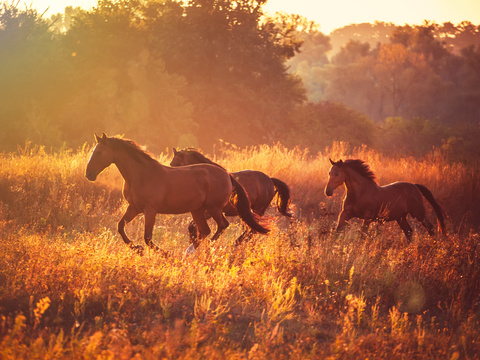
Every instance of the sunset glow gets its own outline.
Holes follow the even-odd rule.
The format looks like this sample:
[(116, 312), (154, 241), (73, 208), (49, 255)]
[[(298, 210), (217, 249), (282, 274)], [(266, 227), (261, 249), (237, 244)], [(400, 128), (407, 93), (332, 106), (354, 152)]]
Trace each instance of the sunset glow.
[[(321, 31), (328, 34), (335, 29), (354, 23), (373, 22), (377, 21), (390, 22), (400, 25), (409, 24), (421, 24), (426, 20), (438, 23), (449, 22), (457, 24), (463, 21), (470, 21), (475, 24), (480, 24), (480, 2), (476, 0), (462, 0), (458, 1), (446, 0), (428, 0), (420, 1), (412, 0), (396, 1), (370, 0), (361, 1), (353, 0), (340, 0), (336, 1), (318, 0), (269, 0), (264, 9), (269, 13), (280, 12), (298, 14), (318, 23)], [(32, 0), (31, 5), (41, 13), (46, 12), (47, 16), (57, 13), (63, 13), (65, 6), (81, 7), (85, 9), (89, 9), (97, 4), (97, 0)]]
[(376, 21), (391, 22), (399, 25), (410, 24), (422, 24), (424, 20), (433, 21), (437, 23), (450, 22), (456, 24), (466, 20), (476, 24), (480, 23), (480, 3), (476, 0), (463, 0), (459, 1), (445, 0), (426, 0), (422, 1), (410, 0), (398, 1), (366, 0), (362, 1), (348, 0), (329, 1), (325, 0), (270, 0), (265, 7), (268, 12), (279, 12), (293, 13), (303, 16), (318, 23), (321, 31), (327, 34), (337, 28), (354, 23), (372, 23)]

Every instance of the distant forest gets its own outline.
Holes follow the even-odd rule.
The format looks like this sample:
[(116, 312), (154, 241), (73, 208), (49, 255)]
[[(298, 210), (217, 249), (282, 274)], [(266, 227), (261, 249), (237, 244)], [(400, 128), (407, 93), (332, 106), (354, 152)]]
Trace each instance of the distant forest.
[(455, 161), (468, 161), (479, 158), (480, 118), (480, 26), (468, 22), (398, 26), (385, 23), (351, 25), (334, 31), (328, 36), (320, 32), (317, 25), (299, 16), (282, 14), (271, 17), (264, 17), (263, 0), (216, 1), (206, 0), (171, 1), (103, 0), (92, 10), (67, 8), (65, 13), (46, 18), (32, 9), (1, 2), (0, 18), (0, 151), (13, 151), (27, 142), (43, 145), (49, 149), (76, 148), (93, 141), (93, 133), (122, 134), (148, 146), (150, 150), (157, 152), (178, 146), (198, 147), (209, 153), (221, 142), (244, 146), (278, 143), (291, 147), (307, 148), (314, 154), (337, 141), (348, 142), (352, 147), (364, 145), (390, 153), (420, 155), (436, 149)]

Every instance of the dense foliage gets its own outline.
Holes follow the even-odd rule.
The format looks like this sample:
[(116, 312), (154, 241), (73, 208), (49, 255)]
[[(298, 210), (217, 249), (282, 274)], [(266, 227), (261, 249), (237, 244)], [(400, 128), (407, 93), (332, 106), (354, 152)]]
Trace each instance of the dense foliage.
[[(328, 101), (339, 102), (350, 108), (363, 113), (378, 125), (380, 130), (377, 136), (379, 148), (391, 151), (403, 150), (413, 153), (423, 153), (433, 146), (442, 148), (460, 157), (466, 153), (478, 157), (479, 153), (475, 144), (479, 134), (480, 99), (478, 89), (480, 74), (480, 28), (466, 21), (456, 26), (450, 23), (396, 26), (383, 23), (353, 25), (333, 31), (329, 38), (316, 31), (304, 32), (305, 41), (300, 54), (289, 60), (291, 71), (300, 75), (306, 87), (310, 101)], [(457, 144), (455, 151), (449, 146), (453, 143)]]
[(315, 25), (298, 16), (281, 14), (273, 18), (264, 17), (263, 8), (265, 0), (217, 1), (204, 0), (172, 1), (101, 0), (95, 8), (86, 10), (68, 8), (66, 12), (45, 19), (31, 9), (21, 10), (14, 5), (3, 3), (0, 9), (0, 151), (12, 151), (27, 141), (55, 148), (76, 148), (92, 138), (93, 133), (123, 134), (160, 151), (172, 146), (197, 146), (210, 150), (221, 139), (241, 146), (277, 143), (304, 147), (315, 153), (339, 139), (355, 145), (363, 143), (388, 152), (405, 151), (417, 155), (439, 147), (453, 159), (467, 160), (478, 157), (479, 115), (478, 80), (480, 75), (479, 28), (467, 22), (459, 24), (429, 24), (398, 27), (383, 23), (352, 25), (325, 35), (318, 31)]
[(163, 149), (167, 146), (212, 144), (222, 138), (245, 145), (272, 141), (283, 131), (293, 107), (305, 99), (300, 82), (286, 72), (285, 60), (294, 55), (299, 45), (286, 30), (269, 20), (261, 22), (263, 1), (219, 1), (193, 0), (184, 2), (119, 0), (115, 1), (99, 1), (98, 6), (90, 11), (79, 10), (67, 13), (64, 21), (58, 16), (51, 21), (43, 19), (33, 10), (21, 11), (12, 5), (3, 4), (0, 14), (0, 60), (2, 89), (1, 132), (2, 150), (12, 150), (26, 139), (49, 146), (79, 146), (95, 132), (122, 133), (151, 145), (153, 149)]

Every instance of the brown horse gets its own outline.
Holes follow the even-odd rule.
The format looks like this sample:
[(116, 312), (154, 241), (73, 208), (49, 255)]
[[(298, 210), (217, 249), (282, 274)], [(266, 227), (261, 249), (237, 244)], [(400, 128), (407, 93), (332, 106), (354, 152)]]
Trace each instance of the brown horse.
[[(270, 204), (274, 196), (278, 193), (277, 204), (277, 208), (280, 213), (285, 216), (291, 218), (293, 214), (287, 209), (290, 202), (290, 189), (286, 183), (276, 178), (272, 178), (260, 171), (248, 170), (236, 172), (230, 174), (243, 186), (250, 201), (250, 206), (253, 212), (261, 216), (263, 216)], [(170, 166), (175, 167), (202, 163), (211, 164), (224, 169), (224, 168), (213, 162), (198, 151), (189, 148), (181, 150), (173, 149), (174, 157), (170, 163)], [(226, 216), (237, 216), (238, 214), (235, 208), (229, 203), (224, 207), (223, 211)], [(239, 243), (250, 234), (245, 233), (236, 240)], [(191, 236), (196, 234), (195, 228), (191, 225), (189, 229)]]
[(418, 220), (427, 230), (430, 235), (434, 234), (433, 226), (426, 218), (422, 194), (432, 206), (437, 216), (438, 223), (443, 234), (446, 234), (444, 222), (443, 212), (430, 191), (423, 185), (401, 182), (397, 182), (383, 186), (378, 186), (375, 181), (375, 176), (367, 164), (361, 160), (331, 161), (332, 166), (329, 173), (329, 179), (325, 189), (326, 196), (332, 196), (335, 189), (344, 183), (347, 190), (343, 205), (343, 209), (338, 218), (337, 231), (341, 231), (345, 226), (348, 220), (355, 217), (363, 220), (362, 232), (366, 232), (372, 221), (386, 222), (395, 220), (403, 231), (407, 239), (411, 241), (412, 229), (407, 221), (407, 215), (409, 214)]
[(207, 164), (203, 164), (189, 167), (173, 168), (162, 165), (132, 141), (114, 137), (107, 137), (104, 133), (101, 138), (95, 135), (97, 142), (86, 168), (86, 178), (93, 182), (105, 168), (114, 163), (124, 179), (123, 194), (129, 205), (124, 215), (118, 224), (118, 231), (127, 245), (134, 249), (142, 251), (143, 247), (134, 245), (124, 232), (125, 225), (135, 218), (138, 214), (143, 213), (145, 217), (145, 225), (144, 238), (147, 245), (154, 249), (159, 249), (152, 241), (152, 234), (156, 214), (180, 214), (190, 212), (198, 229), (198, 240), (192, 245), (196, 248), (201, 240), (211, 233), (204, 214), (208, 211), (217, 224), (217, 229), (211, 240), (216, 240), (229, 224), (222, 212), (223, 207), (228, 203), (232, 195), (232, 190), (235, 189), (236, 195), (234, 202), (234, 206), (243, 221), (256, 232), (267, 233), (269, 230), (259, 222), (260, 218), (251, 212), (247, 196), (241, 185), (231, 176), (221, 168)]

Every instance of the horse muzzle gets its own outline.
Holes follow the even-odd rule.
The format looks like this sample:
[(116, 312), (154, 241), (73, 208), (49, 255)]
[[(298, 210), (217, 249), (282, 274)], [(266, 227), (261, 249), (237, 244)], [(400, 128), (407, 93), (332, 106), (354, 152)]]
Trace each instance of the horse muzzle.
[(333, 195), (333, 190), (329, 189), (330, 188), (325, 188), (325, 195), (330, 197), (331, 196)]
[(95, 181), (97, 177), (97, 174), (93, 173), (95, 172), (87, 171), (85, 175), (86, 178), (90, 181)]

